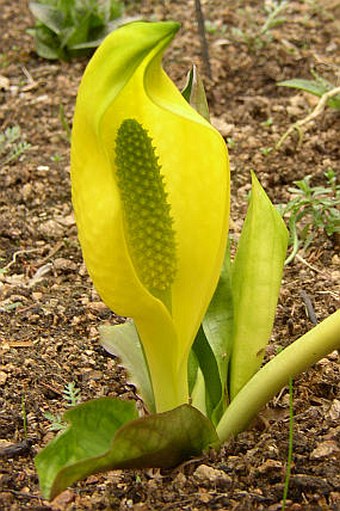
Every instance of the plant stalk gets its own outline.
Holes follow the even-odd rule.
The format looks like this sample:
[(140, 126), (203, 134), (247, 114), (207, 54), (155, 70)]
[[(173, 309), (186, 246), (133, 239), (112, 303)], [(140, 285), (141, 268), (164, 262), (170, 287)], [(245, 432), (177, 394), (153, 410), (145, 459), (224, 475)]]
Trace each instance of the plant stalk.
[(205, 22), (203, 13), (200, 0), (195, 0), (195, 9), (201, 46), (202, 55), (205, 71), (209, 79), (213, 78), (212, 77), (209, 52), (205, 29)]
[(331, 352), (340, 348), (340, 310), (338, 310), (283, 350), (257, 372), (240, 391), (232, 401), (222, 417), (217, 427), (217, 431), (221, 444), (243, 431), (266, 403), (283, 387), (288, 383), (289, 379), (304, 371)]

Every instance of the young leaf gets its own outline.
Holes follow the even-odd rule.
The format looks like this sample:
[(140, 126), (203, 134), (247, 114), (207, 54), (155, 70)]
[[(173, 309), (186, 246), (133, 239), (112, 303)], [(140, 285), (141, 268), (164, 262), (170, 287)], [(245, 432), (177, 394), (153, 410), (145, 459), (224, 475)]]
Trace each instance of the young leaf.
[(288, 232), (280, 215), (267, 196), (257, 179), (252, 172), (252, 189), (249, 207), (232, 269), (232, 282), (234, 313), (234, 321), (232, 353), (230, 363), (230, 396), (232, 400), (240, 390), (260, 367), (265, 353), (265, 348), (270, 337), (273, 324), (288, 241)]
[(201, 453), (210, 446), (217, 445), (218, 440), (215, 430), (210, 421), (194, 408), (188, 405), (183, 405), (171, 411), (137, 419), (135, 403), (108, 398), (103, 398), (85, 403), (65, 413), (64, 419), (71, 424), (67, 430), (58, 436), (44, 449), (39, 453), (35, 460), (39, 476), (41, 488), (45, 498), (52, 499), (74, 482), (91, 474), (107, 470), (120, 468), (171, 467)]
[(142, 346), (136, 329), (133, 320), (129, 320), (124, 323), (112, 326), (104, 325), (99, 328), (100, 338), (100, 342), (106, 351), (120, 358), (123, 366), (127, 371), (129, 382), (135, 386), (137, 392), (150, 412), (154, 412), (155, 408), (154, 397), (146, 360), (145, 359)]
[(207, 120), (210, 121), (209, 109), (204, 87), (203, 83), (198, 73), (197, 69), (195, 65), (193, 65), (187, 76), (187, 81), (182, 91), (182, 95), (191, 106)]
[(202, 327), (201, 327), (197, 335), (192, 349), (197, 358), (201, 370), (204, 377), (205, 384), (204, 388), (205, 400), (205, 405), (206, 415), (215, 423), (217, 423), (223, 410), (222, 401), (223, 403), (223, 388), (216, 359), (210, 345), (207, 340)]

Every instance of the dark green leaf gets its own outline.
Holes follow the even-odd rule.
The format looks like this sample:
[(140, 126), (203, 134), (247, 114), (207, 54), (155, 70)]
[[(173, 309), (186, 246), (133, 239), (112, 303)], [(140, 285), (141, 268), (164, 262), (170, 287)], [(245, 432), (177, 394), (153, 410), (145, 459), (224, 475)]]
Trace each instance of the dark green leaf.
[(206, 413), (209, 418), (216, 424), (223, 411), (222, 403), (223, 401), (223, 389), (215, 356), (207, 340), (202, 327), (200, 327), (192, 348), (204, 377), (205, 385)]
[(41, 26), (34, 29), (35, 33), (35, 44), (37, 53), (40, 57), (51, 60), (60, 59), (64, 59), (64, 54), (63, 50), (60, 46), (57, 36), (48, 28), (44, 26)]
[(232, 346), (233, 318), (233, 307), (231, 281), (230, 249), (228, 245), (226, 252), (225, 257), (218, 284), (203, 321), (203, 329), (207, 340), (215, 356), (219, 372), (224, 394), (227, 394), (226, 390), (227, 374), (228, 367)]
[(193, 407), (184, 405), (168, 412), (136, 419), (137, 413), (134, 403), (108, 398), (104, 398), (82, 404), (67, 412), (64, 417), (71, 425), (66, 431), (58, 436), (38, 454), (35, 460), (39, 476), (41, 489), (45, 498), (52, 499), (74, 482), (91, 474), (113, 469), (122, 468), (172, 467), (192, 457), (200, 454), (210, 446), (218, 446), (218, 440), (215, 429), (209, 420)]

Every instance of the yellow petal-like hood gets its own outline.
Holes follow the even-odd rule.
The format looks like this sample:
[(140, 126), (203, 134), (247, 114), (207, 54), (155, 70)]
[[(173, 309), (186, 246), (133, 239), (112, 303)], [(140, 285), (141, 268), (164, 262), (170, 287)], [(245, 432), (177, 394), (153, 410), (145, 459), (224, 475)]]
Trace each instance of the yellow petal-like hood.
[[(134, 319), (146, 353), (158, 409), (167, 409), (187, 401), (186, 368), (188, 353), (218, 280), (226, 243), (229, 202), (229, 173), (227, 151), (223, 140), (215, 129), (189, 106), (161, 67), (161, 55), (178, 29), (178, 24), (170, 22), (158, 23), (136, 22), (120, 28), (107, 37), (88, 65), (79, 89), (73, 126), (71, 164), (73, 201), (82, 249), (88, 270), (100, 295), (109, 307), (119, 314), (129, 316)], [(145, 287), (138, 275), (129, 248), (115, 161), (115, 148), (118, 129), (126, 119), (134, 119), (149, 133), (158, 158), (170, 206), (176, 243), (176, 274), (171, 286), (171, 310)], [(163, 398), (162, 393), (170, 393), (173, 386), (173, 397)]]

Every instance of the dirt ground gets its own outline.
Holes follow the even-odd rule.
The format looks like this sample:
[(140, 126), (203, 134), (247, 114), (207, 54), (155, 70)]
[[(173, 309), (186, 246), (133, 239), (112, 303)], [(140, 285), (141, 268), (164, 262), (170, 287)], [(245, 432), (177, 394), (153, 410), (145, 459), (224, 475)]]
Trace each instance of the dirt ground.
[[(66, 384), (74, 382), (83, 400), (101, 396), (134, 397), (133, 388), (127, 384), (116, 360), (105, 353), (98, 343), (97, 329), (100, 323), (116, 321), (114, 314), (105, 307), (95, 292), (83, 265), (71, 206), (69, 176), (69, 140), (60, 113), (61, 107), (67, 122), (71, 123), (77, 88), (87, 60), (60, 62), (40, 59), (35, 53), (32, 39), (25, 31), (34, 23), (25, 1), (0, 0), (0, 124), (2, 133), (8, 127), (19, 126), (23, 137), (30, 146), (20, 157), (8, 162), (0, 161), (0, 391), (0, 509), (5, 510), (125, 510), (144, 511), (163, 510), (280, 510), (287, 462), (289, 417), (288, 390), (284, 389), (263, 411), (260, 418), (219, 453), (190, 462), (172, 471), (115, 471), (91, 477), (67, 490), (52, 503), (42, 500), (33, 461), (35, 455), (55, 433), (48, 430), (52, 423), (44, 415), (62, 413), (66, 405), (62, 394)], [(276, 86), (277, 81), (295, 77), (310, 78), (312, 69), (338, 85), (339, 2), (331, 0), (289, 1), (284, 13), (285, 22), (263, 36), (253, 37), (266, 20), (262, 0), (208, 0), (202, 2), (207, 21), (212, 78), (205, 77), (212, 117), (228, 143), (231, 161), (232, 193), (231, 236), (238, 236), (250, 185), (249, 170), (254, 170), (275, 204), (287, 203), (291, 198), (288, 188), (298, 179), (312, 174), (312, 185), (325, 184), (323, 173), (331, 168), (339, 173), (339, 114), (329, 108), (306, 128), (300, 149), (294, 133), (278, 152), (272, 149), (280, 137), (292, 123), (306, 116), (317, 103), (314, 96)], [(338, 394), (339, 372), (337, 353), (332, 353), (294, 381), (294, 444), (292, 470), (286, 511), (340, 510), (339, 439), (340, 400)], [(267, 356), (313, 327), (300, 292), (305, 292), (312, 302), (317, 319), (322, 320), (339, 306), (339, 238), (320, 231), (307, 251), (285, 269), (275, 327)], [(193, 1), (162, 1), (142, 0), (128, 5), (129, 12), (150, 19), (174, 19), (182, 22), (183, 28), (165, 57), (166, 70), (180, 87), (191, 63), (195, 62), (204, 75)]]

